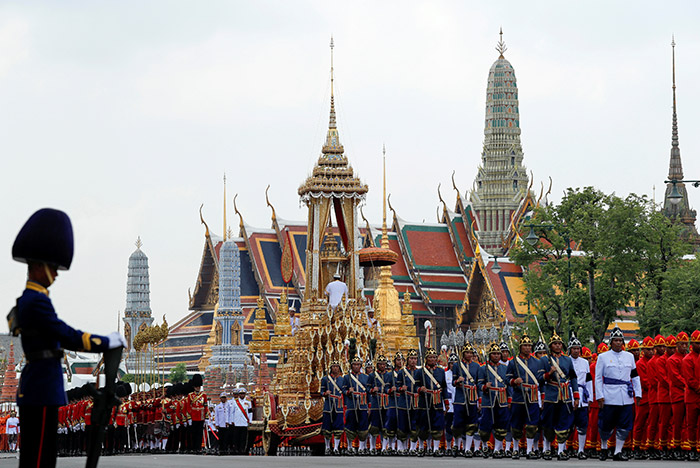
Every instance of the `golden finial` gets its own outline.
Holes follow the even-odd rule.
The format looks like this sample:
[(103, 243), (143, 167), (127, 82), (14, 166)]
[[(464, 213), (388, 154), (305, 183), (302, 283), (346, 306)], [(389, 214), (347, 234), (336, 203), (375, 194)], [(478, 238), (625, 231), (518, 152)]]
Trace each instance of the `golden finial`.
[(207, 223), (204, 221), (202, 213), (203, 204), (201, 204), (199, 211), (201, 223), (205, 225), (205, 229), (206, 229), (205, 233), (205, 237), (210, 237), (210, 232)]
[(455, 175), (456, 171), (454, 169), (451, 176), (452, 186), (453, 184), (453, 188), (457, 193), (459, 197), (460, 195), (460, 193), (455, 181)]
[(499, 43), (498, 41), (496, 48), (496, 49), (499, 53), (500, 54), (499, 59), (503, 59), (504, 58), (504, 54), (507, 49), (505, 42), (503, 41), (503, 37), (502, 26), (499, 33), (500, 37)]
[(333, 36), (331, 36), (330, 44), (331, 54), (331, 97), (333, 97), (334, 93), (334, 76), (333, 57), (333, 53), (334, 45)]
[(265, 191), (265, 194), (267, 206), (271, 208), (272, 212), (272, 216), (273, 222), (276, 218), (276, 213), (274, 208), (272, 204), (270, 203), (268, 195), (268, 190), (269, 192), (270, 185), (268, 185)]
[(139, 251), (142, 245), (143, 245), (141, 240), (140, 237), (141, 236), (138, 236), (136, 242), (135, 241), (135, 245)]
[(382, 148), (383, 158), (383, 223), (382, 227), (383, 233), (382, 235), (384, 236), (386, 229), (386, 196), (387, 198), (386, 189), (386, 148), (384, 143)]
[(365, 223), (367, 232), (367, 235), (369, 240), (370, 246), (376, 246), (373, 237), (372, 239), (372, 234), (371, 227), (363, 212), (363, 206), (360, 206), (360, 213), (362, 218)]
[(238, 196), (238, 194), (236, 193), (233, 200), (234, 208), (235, 213), (239, 216), (240, 220), (240, 227), (242, 228), (244, 225), (242, 214), (239, 211), (237, 207), (236, 200)]
[(447, 211), (447, 206), (441, 195), (441, 183), (439, 183), (437, 189), (439, 201), (443, 204), (445, 211)]
[(396, 213), (394, 209), (391, 204), (390, 200), (391, 194), (388, 194), (386, 199), (387, 201), (388, 206), (391, 211), (396, 215)]
[(226, 217), (226, 175), (224, 172), (223, 177), (224, 196), (223, 205), (223, 237), (224, 243), (227, 239), (227, 231), (228, 229)]

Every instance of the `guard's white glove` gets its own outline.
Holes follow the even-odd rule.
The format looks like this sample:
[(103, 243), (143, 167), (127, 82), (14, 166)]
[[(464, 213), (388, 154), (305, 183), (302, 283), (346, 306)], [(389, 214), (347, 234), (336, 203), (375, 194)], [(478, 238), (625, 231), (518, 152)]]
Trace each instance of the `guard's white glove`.
[(109, 341), (108, 348), (113, 349), (120, 347), (128, 347), (125, 339), (122, 335), (117, 332), (111, 332), (107, 337)]

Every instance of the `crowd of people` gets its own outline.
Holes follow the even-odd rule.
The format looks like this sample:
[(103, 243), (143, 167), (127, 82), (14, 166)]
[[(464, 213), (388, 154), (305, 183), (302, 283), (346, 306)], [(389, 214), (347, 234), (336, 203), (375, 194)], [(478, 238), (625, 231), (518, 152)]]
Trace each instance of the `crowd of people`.
[(626, 343), (621, 329), (614, 327), (608, 343), (601, 343), (594, 354), (573, 335), (565, 353), (563, 340), (555, 333), (546, 346), (541, 340), (535, 343), (525, 334), (521, 337), (514, 357), (505, 343), (491, 343), (483, 362), (479, 362), (476, 350), (468, 343), (441, 366), (435, 349), (426, 350), (423, 366), (418, 366), (418, 352), (396, 353), (392, 362), (382, 355), (364, 364), (358, 357), (352, 358), (350, 372), (343, 376), (339, 362), (333, 362), (321, 385), (324, 407), (322, 426), (327, 455), (389, 455), (489, 457), (568, 460), (572, 456), (582, 460), (591, 457), (624, 461), (630, 459), (698, 460), (700, 407), (700, 331), (669, 336), (645, 337), (641, 344), (633, 339)]

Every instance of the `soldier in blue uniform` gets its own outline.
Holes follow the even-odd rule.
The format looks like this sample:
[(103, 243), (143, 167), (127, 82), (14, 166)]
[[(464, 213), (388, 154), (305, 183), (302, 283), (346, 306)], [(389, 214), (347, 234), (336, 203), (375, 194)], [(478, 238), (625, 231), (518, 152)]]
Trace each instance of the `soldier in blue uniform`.
[(419, 399), (420, 408), (419, 413), (419, 439), (429, 441), (428, 447), (432, 447), (433, 456), (440, 457), (444, 455), (439, 448), (445, 425), (445, 408), (444, 403), (448, 398), (447, 388), (444, 369), (437, 365), (437, 354), (434, 348), (427, 348), (424, 365), (416, 375), (416, 379), (419, 384), (418, 392), (422, 395)]
[(525, 430), (527, 446), (526, 452), (528, 459), (537, 459), (538, 455), (534, 444), (540, 419), (539, 394), (539, 389), (543, 382), (544, 371), (541, 361), (531, 355), (533, 342), (525, 332), (521, 338), (519, 345), (519, 354), (509, 361), (506, 373), (508, 384), (513, 388), (512, 395), (512, 402), (510, 416), (510, 425), (515, 445), (512, 455), (512, 459), (518, 459), (520, 455), (517, 445)]
[[(343, 430), (343, 394), (344, 376), (342, 375), (340, 365), (338, 361), (332, 361), (330, 367), (330, 373), (322, 377), (320, 391), (324, 399), (322, 426), (322, 432), (326, 446), (326, 455), (334, 454), (339, 456), (339, 446)], [(333, 436), (333, 448), (331, 448), (331, 439)]]
[[(506, 435), (509, 418), (509, 408), (511, 400), (511, 389), (506, 382), (506, 366), (501, 363), (501, 350), (497, 343), (492, 343), (489, 348), (489, 360), (484, 366), (480, 367), (477, 379), (478, 390), (480, 399), (481, 419), (479, 425), (479, 435), (485, 446), (492, 432), (495, 440), (493, 458), (503, 458), (505, 454), (502, 446)], [(489, 453), (484, 449), (484, 458)]]
[(418, 390), (420, 386), (416, 376), (419, 371), (417, 368), (418, 354), (415, 349), (410, 349), (407, 355), (407, 365), (399, 374), (397, 384), (398, 390), (405, 395), (405, 400), (407, 419), (408, 438), (410, 441), (409, 455), (418, 455), (418, 433), (417, 416), (419, 409), (419, 404), (420, 394)]
[(58, 408), (67, 404), (61, 361), (64, 349), (80, 351), (99, 352), (124, 346), (125, 340), (116, 332), (106, 336), (90, 334), (74, 329), (58, 318), (50, 299), (48, 289), (58, 275), (58, 270), (68, 270), (72, 261), (74, 247), (72, 226), (69, 218), (64, 212), (53, 209), (41, 209), (32, 215), (19, 232), (12, 248), (13, 260), (27, 263), (28, 269), (26, 288), (8, 317), (8, 324), (12, 333), (20, 336), (27, 363), (22, 372), (17, 395), (17, 403), (20, 409), (20, 425), (22, 432), (22, 445), (20, 453), (20, 467), (54, 467), (56, 462), (56, 441), (58, 422)]
[[(368, 397), (369, 393), (368, 376), (360, 372), (362, 365), (362, 360), (357, 356), (351, 359), (351, 369), (349, 373), (344, 376), (343, 387), (345, 406), (345, 432), (348, 445), (347, 455), (368, 454), (367, 446), (368, 426)], [(359, 448), (358, 452), (353, 453), (351, 447), (356, 436), (359, 440)]]
[(465, 457), (470, 458), (474, 455), (471, 449), (474, 435), (478, 428), (478, 399), (477, 380), (480, 367), (474, 358), (475, 351), (471, 343), (466, 343), (462, 349), (462, 359), (453, 365), (452, 371), (453, 377), (453, 383), (455, 387), (454, 404), (453, 434), (455, 439), (464, 438), (463, 451)]
[(565, 450), (566, 442), (574, 421), (574, 409), (578, 407), (579, 399), (577, 376), (571, 358), (562, 354), (563, 343), (556, 331), (549, 341), (550, 355), (541, 358), (544, 368), (545, 397), (543, 407), (542, 421), (544, 437), (544, 447), (543, 458), (550, 461), (552, 457), (551, 444), (556, 436), (558, 444), (558, 460), (568, 460), (569, 457)]
[[(381, 452), (387, 452), (389, 439), (387, 435), (386, 422), (388, 415), (388, 409), (390, 405), (390, 390), (393, 385), (393, 381), (391, 377), (391, 373), (386, 370), (387, 360), (385, 356), (379, 355), (376, 360), (377, 364), (376, 371), (370, 374), (368, 381), (370, 392), (370, 425), (369, 430), (370, 434), (380, 438), (381, 442)], [(371, 452), (374, 454), (375, 448), (373, 444)]]
[(407, 438), (409, 432), (407, 427), (408, 423), (407, 401), (404, 393), (399, 390), (403, 385), (403, 368), (404, 358), (402, 352), (397, 352), (394, 357), (393, 363), (394, 363), (393, 369), (388, 373), (390, 377), (391, 383), (389, 391), (389, 405), (387, 411), (387, 416), (385, 421), (386, 433), (387, 438), (389, 438), (390, 448), (396, 443), (396, 450), (403, 453), (407, 448), (406, 444)]

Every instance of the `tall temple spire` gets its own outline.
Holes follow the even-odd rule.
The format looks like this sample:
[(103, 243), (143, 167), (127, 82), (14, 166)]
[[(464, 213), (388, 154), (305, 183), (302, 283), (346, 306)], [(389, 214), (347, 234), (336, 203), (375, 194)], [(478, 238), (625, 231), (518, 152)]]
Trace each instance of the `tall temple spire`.
[(223, 177), (223, 241), (225, 242), (227, 239), (227, 234), (228, 230), (226, 212), (226, 175), (224, 172)]
[(336, 112), (334, 102), (334, 70), (333, 59), (334, 43), (333, 38), (331, 35), (330, 48), (330, 57), (331, 61), (330, 72), (331, 89), (330, 104), (330, 110), (329, 127), (326, 140), (323, 151), (325, 153), (332, 153), (337, 154), (343, 152), (343, 148), (340, 143), (339, 136), (337, 129)]
[[(687, 190), (683, 182), (676, 182), (675, 187), (682, 198), (676, 203), (670, 198), (674, 187), (674, 183), (667, 183), (664, 197), (663, 212), (669, 218), (684, 225), (684, 237), (690, 242), (696, 246), (700, 246), (700, 237), (695, 226), (696, 217), (696, 211), (691, 209), (689, 203)], [(677, 117), (677, 107), (675, 73), (675, 38), (672, 36), (672, 95), (673, 99), (672, 112), (672, 136), (669, 167), (668, 180), (681, 181), (684, 179), (679, 143)]]
[(675, 70), (675, 39), (672, 35), (672, 40), (671, 44), (672, 48), (672, 79), (673, 101), (672, 126), (672, 144), (668, 178), (671, 180), (683, 180), (683, 172), (679, 144), (677, 118), (676, 95)]
[(520, 137), (519, 103), (517, 83), (513, 67), (504, 56), (506, 48), (501, 29), (499, 33), (500, 39), (496, 47), (499, 57), (492, 65), (489, 71), (486, 96), (484, 139), (480, 165), (470, 197), (479, 221), (478, 235), (480, 244), (487, 252), (496, 255), (502, 254), (503, 239), (507, 237), (512, 214), (518, 207), (527, 192), (528, 178), (526, 169), (523, 165), (523, 153)]
[[(299, 186), (298, 193), (302, 202), (306, 204), (309, 210), (309, 220), (307, 228), (307, 258), (305, 299), (321, 298), (328, 278), (326, 271), (337, 271), (340, 265), (350, 292), (349, 298), (356, 298), (362, 291), (355, 287), (359, 284), (359, 260), (356, 245), (360, 237), (357, 222), (357, 212), (359, 203), (365, 199), (368, 187), (355, 175), (341, 144), (336, 126), (333, 88), (334, 82), (334, 72), (333, 59), (334, 43), (331, 37), (331, 116), (327, 136), (322, 148), (322, 152), (313, 169), (312, 174)], [(326, 235), (332, 224), (331, 210), (334, 215), (336, 225), (343, 245), (342, 250), (348, 255), (340, 257), (329, 254), (325, 244), (333, 241), (335, 237)], [(322, 247), (324, 251), (323, 259), (321, 255)]]

